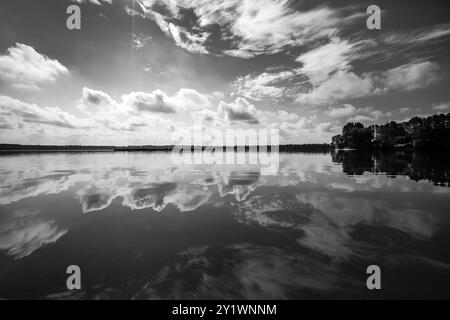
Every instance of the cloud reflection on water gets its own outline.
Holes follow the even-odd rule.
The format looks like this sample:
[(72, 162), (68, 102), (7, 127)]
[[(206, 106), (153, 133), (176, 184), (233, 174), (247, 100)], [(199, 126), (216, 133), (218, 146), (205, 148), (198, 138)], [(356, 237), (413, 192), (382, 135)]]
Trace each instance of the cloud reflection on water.
[[(406, 244), (413, 240), (425, 244), (447, 226), (445, 215), (449, 197), (449, 188), (416, 182), (400, 175), (395, 178), (365, 169), (357, 175), (343, 172), (342, 165), (332, 162), (329, 154), (281, 154), (279, 175), (262, 176), (257, 165), (235, 166), (219, 165), (199, 166), (172, 166), (168, 153), (130, 153), (96, 154), (44, 154), (3, 157), (0, 174), (0, 249), (16, 259), (27, 257), (36, 251), (58, 241), (70, 232), (73, 221), (82, 219), (82, 213), (90, 215), (108, 214), (113, 207), (139, 214), (198, 213), (206, 207), (210, 215), (220, 211), (225, 213), (237, 223), (247, 228), (261, 228), (269, 235), (281, 234), (291, 240), (290, 248), (240, 242), (218, 245), (212, 243), (187, 248), (177, 253), (175, 260), (166, 263), (146, 280), (136, 279), (141, 289), (128, 294), (137, 298), (199, 298), (206, 297), (229, 298), (285, 298), (301, 296), (306, 293), (341, 290), (354, 284), (354, 277), (348, 276), (337, 278), (342, 266), (352, 260), (359, 261), (375, 256), (387, 244), (397, 249), (383, 258), (391, 264), (413, 259), (427, 265), (445, 269), (449, 265), (446, 257), (438, 253), (427, 256)], [(64, 206), (57, 201), (62, 195), (76, 216), (63, 223), (64, 213), (56, 210)], [(94, 293), (103, 296), (114, 295), (119, 288), (100, 288), (85, 294), (92, 298)], [(44, 206), (39, 199), (44, 199), (53, 205)], [(193, 274), (189, 281), (185, 278), (187, 273)]]

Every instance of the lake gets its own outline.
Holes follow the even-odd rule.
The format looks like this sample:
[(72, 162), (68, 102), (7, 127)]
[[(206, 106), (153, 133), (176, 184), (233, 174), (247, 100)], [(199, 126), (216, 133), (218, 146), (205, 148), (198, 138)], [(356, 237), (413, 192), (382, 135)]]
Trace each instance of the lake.
[[(173, 165), (170, 153), (120, 152), (3, 154), (0, 158), (0, 298), (105, 299), (274, 299), (347, 298), (351, 299), (450, 298), (450, 159), (448, 155), (424, 154), (407, 152), (371, 153), (341, 151), (330, 153), (280, 153), (278, 173), (262, 174), (259, 165)], [(66, 269), (70, 264), (81, 267), (82, 290), (68, 290)], [(368, 290), (366, 267), (377, 264), (381, 270), (381, 290)]]

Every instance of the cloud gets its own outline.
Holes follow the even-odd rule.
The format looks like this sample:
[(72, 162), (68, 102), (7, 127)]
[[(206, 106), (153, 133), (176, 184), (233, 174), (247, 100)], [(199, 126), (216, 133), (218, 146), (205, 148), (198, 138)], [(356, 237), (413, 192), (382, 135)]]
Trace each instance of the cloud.
[(247, 75), (236, 79), (233, 83), (239, 94), (252, 99), (259, 100), (270, 98), (295, 98), (302, 103), (320, 103), (328, 101), (330, 96), (338, 98), (350, 96), (354, 97), (367, 94), (372, 86), (371, 80), (361, 78), (352, 72), (351, 62), (359, 57), (358, 51), (359, 43), (354, 43), (333, 36), (328, 43), (310, 50), (297, 57), (295, 61), (302, 66), (276, 72), (270, 71), (255, 75)]
[(222, 124), (222, 120), (219, 116), (217, 112), (217, 110), (203, 109), (204, 110), (195, 111), (191, 113), (191, 115), (193, 119), (196, 123), (213, 124)]
[(401, 113), (405, 113), (411, 111), (411, 109), (407, 107), (403, 107), (405, 108), (400, 108), (399, 111)]
[(242, 122), (250, 124), (259, 124), (258, 116), (258, 112), (256, 108), (245, 99), (238, 97), (234, 102), (230, 103), (220, 102), (218, 109), (218, 113), (224, 115), (224, 119), (231, 123)]
[[(205, 94), (193, 89), (183, 88), (170, 95), (161, 90), (155, 90), (151, 92), (131, 92), (123, 95), (118, 99), (113, 99), (108, 93), (84, 87), (80, 98), (74, 102), (83, 115), (78, 116), (54, 107), (42, 107), (5, 96), (0, 96), (0, 128), (10, 142), (23, 143), (34, 135), (41, 140), (43, 135), (50, 136), (46, 143), (57, 143), (87, 144), (104, 144), (108, 145), (133, 144), (169, 144), (174, 142), (171, 137), (176, 130), (192, 129), (194, 125), (222, 128), (253, 125), (279, 127), (281, 123), (286, 132), (292, 132), (284, 135), (294, 139), (295, 129), (303, 129), (302, 120), (297, 114), (281, 110), (272, 111), (259, 109), (242, 96), (230, 102), (223, 101), (224, 95), (216, 92)], [(319, 138), (325, 141), (324, 132), (328, 134), (330, 125), (317, 123), (318, 131), (308, 130), (309, 135), (320, 134), (313, 139)], [(14, 130), (19, 130), (23, 133), (20, 139), (13, 137)], [(95, 140), (88, 139), (95, 135)], [(117, 132), (122, 132), (119, 137)]]
[(238, 97), (233, 101), (228, 103), (223, 101), (220, 101), (216, 109), (212, 109), (212, 108), (195, 111), (191, 113), (192, 117), (196, 122), (200, 122), (210, 126), (214, 126), (225, 127), (229, 125), (255, 125), (259, 124), (264, 125), (270, 125), (276, 122), (289, 121), (295, 121), (299, 119), (298, 115), (294, 113), (290, 113), (283, 110), (273, 111), (265, 111), (257, 109), (253, 104), (249, 102), (246, 98)]
[(66, 74), (70, 71), (58, 61), (50, 58), (37, 52), (33, 47), (24, 44), (16, 43), (17, 44), (13, 47), (8, 48), (6, 55), (0, 55), (0, 79), (10, 85), (17, 88), (34, 89), (40, 89), (39, 85), (48, 82), (54, 82), (59, 75)]
[(352, 105), (348, 104), (344, 104), (342, 107), (332, 108), (329, 110), (328, 114), (329, 116), (338, 118), (343, 117), (348, 117), (352, 115), (356, 112), (356, 108)]
[(316, 117), (307, 117), (303, 116), (295, 122), (291, 122), (273, 123), (271, 126), (280, 130), (280, 134), (283, 139), (287, 142), (292, 143), (320, 143), (324, 141), (329, 141), (334, 134), (338, 132), (338, 128), (334, 127), (331, 123), (327, 122), (322, 122), (318, 121)]
[(379, 110), (375, 110), (371, 107), (357, 108), (350, 104), (345, 104), (340, 107), (332, 107), (327, 110), (326, 114), (333, 118), (344, 119), (350, 122), (374, 122), (379, 120), (383, 117), (392, 115), (390, 113), (386, 113), (386, 114)]
[(197, 54), (207, 54), (208, 52), (202, 44), (203, 44), (210, 34), (206, 33), (203, 33), (199, 35), (192, 34), (181, 27), (178, 27), (171, 23), (168, 24), (170, 34), (175, 42), (176, 45), (183, 48), (192, 53)]
[[(294, 9), (291, 2), (287, 0), (218, 0), (204, 1), (200, 0), (188, 1), (137, 0), (142, 12), (141, 15), (154, 21), (166, 35), (170, 36), (177, 45), (193, 53), (207, 53), (211, 51), (241, 58), (249, 58), (262, 54), (273, 54), (282, 51), (287, 48), (297, 47), (306, 43), (329, 36), (335, 32), (337, 27), (347, 23), (359, 15), (350, 15), (343, 18), (340, 10), (322, 6), (302, 11)], [(195, 19), (189, 18), (195, 23), (188, 28), (179, 24), (186, 18), (186, 12), (195, 13)], [(211, 43), (210, 39), (212, 35), (221, 40), (219, 45), (215, 48), (208, 49)], [(140, 14), (128, 8), (127, 12), (132, 15)]]
[(77, 3), (89, 3), (97, 5), (102, 5), (103, 3), (112, 4), (112, 0), (70, 0)]
[(405, 45), (413, 43), (421, 43), (436, 40), (450, 35), (450, 23), (445, 23), (447, 24), (442, 24), (424, 27), (406, 32), (391, 33), (387, 35), (383, 38), (386, 43), (397, 44)]
[(296, 61), (302, 64), (302, 68), (298, 71), (308, 76), (309, 80), (312, 84), (320, 83), (328, 79), (330, 75), (338, 71), (346, 71), (351, 69), (350, 62), (357, 58), (356, 48), (358, 44), (354, 43), (351, 43), (347, 40), (342, 40), (336, 37), (328, 43), (322, 46), (313, 49), (297, 57)]
[[(212, 107), (211, 96), (198, 92), (193, 89), (182, 88), (173, 95), (168, 95), (160, 89), (149, 92), (132, 92), (122, 95), (120, 101), (113, 100), (107, 93), (87, 88), (83, 88), (82, 98), (77, 102), (80, 110), (90, 115), (93, 121), (114, 131), (135, 131), (157, 125), (163, 125), (167, 129), (173, 126), (174, 121), (177, 117), (180, 121), (186, 121), (182, 114)], [(173, 117), (168, 118), (169, 114)]]
[(355, 98), (369, 95), (373, 93), (374, 87), (374, 80), (368, 75), (359, 76), (352, 72), (344, 71), (338, 71), (327, 79), (314, 87), (308, 92), (299, 94), (296, 101), (302, 104), (321, 104), (339, 100)]
[(294, 47), (303, 44), (308, 41), (326, 36), (332, 32), (332, 28), (337, 24), (336, 12), (329, 8), (325, 7), (320, 7), (307, 11), (301, 12), (291, 9), (287, 0), (248, 0), (240, 2), (236, 10), (238, 14), (231, 26), (230, 31), (238, 39), (236, 51), (252, 55), (263, 53), (274, 53), (278, 52), (285, 47)]
[(348, 70), (341, 70), (331, 75), (325, 80), (314, 85), (312, 89), (304, 93), (299, 94), (296, 101), (303, 104), (321, 104), (372, 95), (379, 95), (386, 94), (393, 91), (410, 91), (427, 87), (437, 82), (440, 78), (439, 68), (438, 64), (430, 61), (425, 61), (421, 62), (414, 62), (393, 68), (386, 71), (365, 73), (360, 75)]
[(446, 23), (401, 31), (384, 32), (378, 37), (368, 39), (363, 41), (364, 44), (362, 54), (369, 62), (382, 62), (403, 57), (409, 59), (413, 56), (417, 58), (421, 57), (425, 59), (430, 56), (430, 51), (442, 49), (441, 43), (450, 37), (450, 24)]
[(334, 100), (359, 97), (369, 94), (373, 89), (373, 80), (369, 77), (365, 75), (359, 76), (352, 71), (351, 62), (359, 57), (358, 50), (359, 44), (351, 42), (334, 37), (326, 44), (311, 50), (297, 57), (296, 61), (303, 65), (298, 72), (307, 76), (311, 89), (298, 95), (296, 101), (303, 104), (316, 104), (325, 103)]
[[(136, 0), (143, 14), (141, 14), (134, 10), (127, 7), (126, 10), (129, 15), (140, 15), (144, 17), (149, 18), (155, 22), (165, 34), (173, 39), (176, 45), (187, 50), (188, 51), (195, 54), (207, 54), (208, 50), (204, 47), (204, 43), (210, 35), (208, 32), (199, 32), (189, 31), (184, 27), (175, 25), (174, 23), (168, 21), (169, 19), (161, 14), (151, 9), (151, 8), (157, 1)], [(170, 10), (173, 14), (174, 7)]]
[(151, 93), (137, 92), (132, 92), (129, 94), (121, 96), (124, 104), (131, 106), (134, 111), (141, 112), (166, 113), (175, 113), (176, 111), (174, 107), (166, 103), (168, 98), (166, 94), (160, 90), (157, 90)]
[(152, 38), (151, 36), (147, 37), (134, 34), (133, 33), (132, 46), (133, 48), (138, 49), (142, 48), (145, 46), (146, 42), (150, 41)]
[(359, 114), (349, 118), (347, 121), (352, 122), (365, 122), (372, 123), (377, 121), (385, 115), (382, 111), (378, 110), (373, 110), (370, 108), (366, 108), (361, 110), (362, 114)]
[(276, 99), (289, 96), (290, 95), (290, 91), (288, 87), (288, 83), (294, 80), (298, 73), (298, 70), (293, 69), (293, 70), (274, 72), (266, 72), (256, 75), (248, 75), (239, 77), (233, 81), (232, 85), (237, 91), (237, 93), (247, 98), (255, 100), (261, 100), (269, 98)]
[(439, 71), (439, 67), (435, 62), (425, 61), (424, 62), (412, 63), (400, 66), (389, 70), (384, 73), (382, 81), (385, 87), (385, 90), (397, 90), (408, 91), (421, 88), (424, 88), (436, 82), (440, 79)]
[(7, 130), (14, 129), (14, 128), (11, 124), (5, 123), (0, 123), (0, 130)]
[(82, 111), (92, 114), (99, 112), (101, 110), (109, 110), (114, 107), (115, 101), (107, 94), (101, 91), (95, 90), (89, 88), (83, 87), (82, 91), (82, 95), (79, 106)]
[[(376, 71), (361, 73), (356, 73), (352, 65), (354, 61), (367, 58), (368, 42), (360, 41), (354, 42), (331, 35), (329, 41), (323, 45), (313, 48), (297, 57), (295, 61), (301, 65), (287, 69), (275, 71), (269, 70), (256, 75), (252, 74), (238, 77), (232, 84), (239, 94), (254, 100), (290, 98), (294, 98), (298, 103), (306, 105), (311, 104), (323, 104), (373, 95), (379, 95), (394, 91), (409, 91), (427, 87), (435, 83), (441, 78), (439, 65), (431, 61), (415, 61), (383, 71)], [(437, 34), (446, 33), (441, 29)], [(430, 34), (428, 37), (435, 37)]]
[(89, 121), (82, 120), (58, 108), (54, 107), (53, 108), (49, 107), (42, 108), (34, 104), (29, 104), (16, 99), (11, 98), (7, 96), (0, 96), (0, 111), (4, 114), (9, 116), (8, 120), (16, 125), (23, 124), (41, 124), (65, 128), (75, 129), (80, 128), (88, 128), (90, 125)]
[(103, 141), (117, 136), (117, 130), (126, 133), (118, 140), (106, 143), (118, 144), (120, 140), (137, 139), (151, 143), (148, 139), (161, 139), (160, 144), (174, 143), (170, 138), (175, 128), (182, 129), (191, 128), (192, 124), (196, 122), (206, 123), (210, 126), (249, 125), (255, 125), (263, 122), (269, 124), (275, 121), (289, 121), (296, 120), (297, 115), (280, 110), (276, 112), (258, 110), (255, 106), (241, 96), (230, 102), (218, 101), (224, 96), (216, 93), (207, 94), (201, 93), (193, 89), (183, 88), (170, 96), (161, 90), (155, 90), (151, 92), (132, 92), (122, 95), (120, 100), (113, 99), (110, 95), (102, 91), (84, 87), (80, 98), (75, 103), (83, 115), (79, 117), (55, 107), (42, 107), (5, 96), (0, 96), (0, 130), (10, 131), (15, 129), (23, 131), (23, 137), (37, 133), (41, 135), (50, 127), (63, 129), (66, 131), (54, 131), (48, 132), (54, 140), (59, 134), (67, 140), (74, 135), (94, 135)]
[(84, 87), (82, 91), (82, 97), (79, 101), (79, 106), (81, 110), (92, 114), (101, 111), (106, 111), (115, 112), (120, 111), (132, 113), (174, 113), (182, 111), (191, 111), (206, 108), (210, 108), (212, 104), (210, 96), (199, 92), (193, 89), (181, 88), (178, 92), (171, 96), (158, 89), (150, 93), (144, 92), (132, 92), (121, 96), (121, 101), (115, 101), (106, 93), (88, 88)]
[(187, 111), (203, 109), (204, 108), (212, 108), (213, 104), (212, 103), (211, 98), (217, 96), (217, 92), (210, 95), (205, 94), (201, 93), (194, 89), (186, 88), (181, 88), (175, 95), (169, 98), (169, 103), (179, 109)]
[(445, 111), (450, 110), (450, 103), (446, 102), (448, 103), (439, 103), (432, 106), (433, 109), (439, 111)]

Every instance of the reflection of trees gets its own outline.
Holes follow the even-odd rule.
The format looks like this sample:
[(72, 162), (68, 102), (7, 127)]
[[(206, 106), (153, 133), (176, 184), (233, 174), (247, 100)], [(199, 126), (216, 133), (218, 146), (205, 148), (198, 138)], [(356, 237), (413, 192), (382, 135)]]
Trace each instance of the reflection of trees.
[(431, 181), (437, 185), (450, 186), (450, 154), (436, 154), (417, 152), (402, 151), (382, 152), (378, 151), (374, 152), (350, 151), (341, 151), (332, 152), (332, 158), (333, 162), (342, 164), (343, 172), (352, 175), (360, 175), (365, 172), (378, 173), (383, 173), (392, 176), (400, 175), (407, 176), (411, 179), (416, 181), (425, 180)]

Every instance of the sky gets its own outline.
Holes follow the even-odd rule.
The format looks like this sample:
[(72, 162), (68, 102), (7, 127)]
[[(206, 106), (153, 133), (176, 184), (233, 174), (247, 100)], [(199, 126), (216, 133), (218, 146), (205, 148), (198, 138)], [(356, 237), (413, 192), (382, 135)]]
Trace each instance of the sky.
[[(417, 0), (375, 1), (207, 0), (5, 0), (0, 2), (0, 143), (43, 144), (124, 145), (173, 144), (180, 133), (195, 129), (279, 129), (281, 143), (328, 143), (346, 122), (360, 122), (365, 125), (406, 120), (412, 117), (450, 112), (449, 68), (450, 64), (450, 2)], [(369, 30), (366, 25), (368, 6), (373, 4), (381, 7), (381, 30)], [(67, 7), (77, 5), (81, 10), (81, 30), (69, 30), (66, 25)]]

